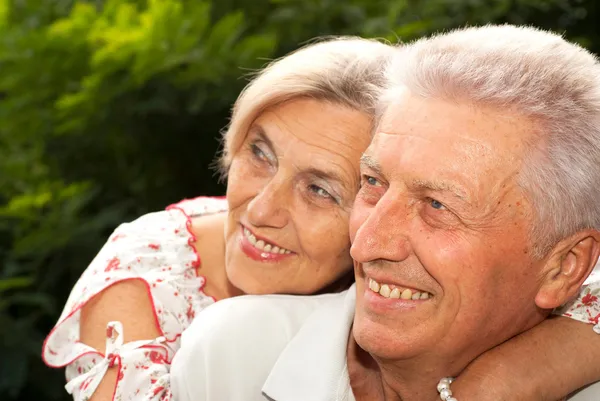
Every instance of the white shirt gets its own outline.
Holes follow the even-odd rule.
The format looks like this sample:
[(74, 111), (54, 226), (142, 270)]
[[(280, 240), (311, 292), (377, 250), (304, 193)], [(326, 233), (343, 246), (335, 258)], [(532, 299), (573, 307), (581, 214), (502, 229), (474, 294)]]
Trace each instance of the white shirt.
[[(355, 307), (355, 286), (343, 293), (318, 296), (283, 296), (279, 295), (238, 297), (219, 302), (203, 311), (183, 334), (181, 348), (173, 361), (171, 369), (171, 382), (174, 401), (354, 401), (346, 365), (346, 349)], [(600, 382), (568, 399), (572, 401), (600, 401)]]
[[(217, 302), (198, 315), (192, 324), (182, 335), (180, 352), (176, 354), (171, 366), (171, 387), (175, 401), (262, 401), (269, 400), (284, 401), (291, 400), (312, 401), (337, 399), (329, 397), (329, 392), (337, 389), (338, 382), (345, 391), (349, 390), (349, 381), (338, 381), (343, 376), (347, 378), (345, 356), (348, 333), (353, 316), (355, 292), (353, 288), (342, 293), (313, 296), (295, 296), (277, 295), (236, 297)], [(338, 400), (353, 401), (350, 391), (350, 397)], [(265, 397), (262, 393), (263, 389), (271, 398)]]

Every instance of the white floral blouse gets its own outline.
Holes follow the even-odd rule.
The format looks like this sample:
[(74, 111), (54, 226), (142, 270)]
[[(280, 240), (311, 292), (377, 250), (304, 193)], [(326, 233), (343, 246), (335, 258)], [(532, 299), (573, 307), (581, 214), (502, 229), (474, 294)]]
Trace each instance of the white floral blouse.
[[(172, 400), (169, 375), (170, 362), (180, 346), (180, 335), (189, 326), (195, 315), (216, 300), (203, 292), (205, 278), (196, 274), (201, 261), (192, 244), (195, 240), (190, 228), (192, 217), (228, 210), (226, 199), (201, 197), (169, 206), (165, 211), (147, 214), (134, 221), (118, 227), (75, 285), (58, 322), (44, 342), (42, 358), (49, 367), (66, 367), (67, 391), (73, 395), (75, 401), (89, 400), (109, 367), (118, 366), (118, 380), (113, 395), (113, 401), (159, 401)], [(156, 323), (162, 334), (159, 338), (123, 344), (123, 325), (119, 322), (109, 322), (106, 334), (106, 349), (104, 354), (80, 342), (79, 333), (81, 308), (96, 295), (116, 283), (139, 278), (145, 283), (153, 304)], [(599, 333), (600, 305), (597, 298), (600, 292), (600, 275), (594, 274), (577, 298), (556, 313), (595, 325), (594, 329)]]
[[(170, 361), (179, 348), (180, 335), (190, 324), (195, 315), (216, 300), (202, 292), (206, 279), (196, 274), (202, 260), (192, 245), (195, 239), (190, 230), (192, 217), (228, 210), (225, 198), (207, 198), (203, 197), (185, 201), (170, 206), (164, 211), (147, 214), (130, 223), (120, 225), (79, 279), (70, 295), (58, 322), (45, 340), (42, 356), (46, 364), (52, 367), (66, 367), (67, 384), (66, 389), (77, 401), (89, 399), (109, 367), (118, 366), (118, 380), (113, 399), (118, 401), (135, 400), (170, 400), (169, 371)], [(162, 335), (156, 339), (123, 344), (123, 326), (118, 322), (111, 322), (107, 330), (107, 346), (104, 354), (82, 343), (79, 337), (81, 308), (97, 294), (118, 282), (139, 278), (145, 283), (153, 304), (156, 323)]]

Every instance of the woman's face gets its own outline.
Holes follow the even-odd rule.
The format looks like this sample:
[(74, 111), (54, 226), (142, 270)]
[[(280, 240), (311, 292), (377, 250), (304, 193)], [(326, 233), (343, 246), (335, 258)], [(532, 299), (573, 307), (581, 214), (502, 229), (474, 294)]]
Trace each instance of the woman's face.
[(229, 213), (226, 229), (226, 270), (231, 283), (248, 294), (288, 293), (297, 294), (311, 294), (332, 283), (350, 270), (352, 265), (349, 249), (348, 218), (359, 184), (359, 158), (370, 142), (370, 119), (367, 114), (327, 102), (301, 98), (289, 101), (268, 109), (257, 118), (250, 128), (240, 149), (235, 153), (229, 170), (227, 194)]

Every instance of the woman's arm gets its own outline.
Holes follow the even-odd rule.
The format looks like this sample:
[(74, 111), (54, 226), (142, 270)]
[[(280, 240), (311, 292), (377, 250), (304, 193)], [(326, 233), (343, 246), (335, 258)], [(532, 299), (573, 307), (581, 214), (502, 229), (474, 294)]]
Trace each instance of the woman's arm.
[(82, 342), (104, 352), (106, 340), (106, 329), (109, 321), (122, 321), (124, 328), (124, 342), (156, 338), (161, 335), (154, 317), (154, 311), (146, 285), (140, 280), (132, 279), (119, 282), (99, 294), (91, 300), (82, 308), (80, 336)]
[(600, 317), (600, 272), (595, 270), (588, 279), (587, 286), (583, 287), (575, 300), (553, 312), (556, 316), (552, 316), (533, 328), (483, 354), (469, 365), (452, 386), (458, 400), (502, 401), (537, 400), (557, 401), (593, 382), (600, 381), (600, 342), (598, 321)]
[[(94, 348), (103, 353), (106, 346), (106, 333), (108, 323), (112, 321), (122, 322), (124, 331), (124, 343), (140, 340), (154, 339), (161, 335), (155, 321), (153, 307), (145, 284), (139, 280), (128, 280), (117, 283), (99, 294), (82, 308), (80, 328), (81, 342)], [(119, 366), (115, 365), (109, 369), (89, 401), (112, 401), (117, 383), (117, 379), (119, 372)]]
[(452, 388), (458, 400), (503, 401), (534, 401), (542, 400), (555, 401), (590, 383), (600, 380), (600, 337), (592, 329), (591, 325), (563, 317), (551, 317), (534, 328), (487, 352), (474, 361), (457, 379)]
[(149, 214), (131, 223), (122, 225), (116, 230), (76, 284), (57, 324), (47, 338), (43, 348), (43, 358), (50, 367), (66, 367), (67, 388), (76, 401), (83, 400), (104, 401), (134, 395), (136, 400), (155, 400), (170, 396), (169, 372), (171, 359), (179, 347), (179, 336), (191, 322), (196, 312), (214, 301), (202, 292), (204, 278), (196, 276), (195, 269), (199, 259), (190, 245), (192, 235), (187, 229), (190, 219), (182, 210), (176, 208), (168, 211)]

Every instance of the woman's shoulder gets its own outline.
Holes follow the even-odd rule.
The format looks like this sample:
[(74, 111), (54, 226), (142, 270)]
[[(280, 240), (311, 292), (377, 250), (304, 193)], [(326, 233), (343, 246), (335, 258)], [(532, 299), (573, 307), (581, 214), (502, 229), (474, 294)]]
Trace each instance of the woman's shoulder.
[(181, 202), (165, 210), (146, 214), (128, 223), (124, 223), (115, 229), (99, 252), (85, 269), (73, 288), (57, 324), (45, 341), (43, 355), (48, 366), (63, 366), (80, 357), (95, 351), (79, 342), (80, 310), (94, 297), (117, 283), (135, 279), (144, 283), (152, 303), (155, 319), (163, 335), (168, 341), (175, 342), (197, 313), (214, 302), (213, 298), (204, 293), (206, 278), (197, 274), (196, 268), (201, 264), (200, 255), (194, 246), (194, 236), (191, 230), (191, 215), (202, 213), (215, 213), (221, 211), (225, 200), (217, 198), (199, 198)]
[(193, 235), (191, 231), (192, 219), (201, 216), (219, 213), (227, 210), (227, 200), (223, 197), (199, 197), (191, 199), (186, 199), (170, 205), (164, 210), (145, 214), (129, 222), (119, 225), (109, 238), (105, 247), (109, 245), (110, 249), (122, 248), (128, 251), (150, 248), (157, 251), (164, 247), (183, 247), (188, 248), (193, 239)]
[(167, 207), (166, 211), (178, 210), (188, 216), (191, 217), (222, 212), (227, 211), (228, 206), (225, 196), (211, 197), (203, 196), (189, 199), (184, 199)]

